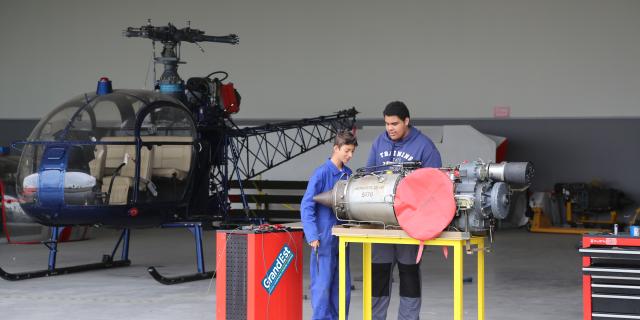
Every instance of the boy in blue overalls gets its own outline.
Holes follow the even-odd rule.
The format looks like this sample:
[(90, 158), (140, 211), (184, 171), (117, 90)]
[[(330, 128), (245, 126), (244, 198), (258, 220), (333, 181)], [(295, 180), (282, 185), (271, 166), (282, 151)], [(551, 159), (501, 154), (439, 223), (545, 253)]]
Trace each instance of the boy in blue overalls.
[[(310, 260), (310, 283), (311, 301), (313, 312), (312, 320), (338, 319), (339, 298), (338, 291), (339, 286), (338, 263), (338, 239), (331, 234), (332, 227), (337, 224), (337, 219), (331, 208), (324, 206), (313, 201), (314, 196), (323, 192), (331, 190), (339, 179), (348, 179), (352, 172), (346, 164), (352, 157), (358, 142), (352, 132), (344, 131), (337, 134), (334, 142), (332, 155), (326, 162), (315, 170), (309, 180), (307, 188), (301, 203), (301, 216), (305, 237), (312, 250)], [(351, 290), (347, 289), (346, 296), (346, 306), (348, 311)], [(350, 288), (350, 277), (349, 270), (347, 266), (347, 281), (346, 288)]]

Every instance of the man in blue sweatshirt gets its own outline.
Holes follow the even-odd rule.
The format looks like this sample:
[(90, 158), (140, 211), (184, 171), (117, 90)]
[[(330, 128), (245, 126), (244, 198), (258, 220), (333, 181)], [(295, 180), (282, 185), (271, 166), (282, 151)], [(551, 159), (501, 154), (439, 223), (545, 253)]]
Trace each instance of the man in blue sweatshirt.
[[(419, 265), (416, 261), (418, 245), (374, 244), (372, 248), (372, 310), (373, 320), (385, 320), (390, 299), (391, 283), (391, 277), (394, 266), (398, 265), (400, 280), (400, 303), (398, 315), (398, 320), (415, 320), (419, 318), (421, 303), (421, 281)], [(402, 101), (395, 101), (388, 104), (383, 111), (386, 130), (374, 140), (366, 166), (378, 166), (391, 162), (395, 163), (420, 161), (423, 167), (433, 167), (438, 168), (442, 166), (440, 154), (431, 140), (417, 129), (410, 125), (410, 115), (407, 107)]]
[[(345, 131), (337, 133), (335, 140), (331, 157), (322, 165), (315, 170), (309, 180), (306, 191), (301, 202), (301, 219), (306, 240), (312, 248), (310, 260), (310, 290), (313, 313), (312, 320), (338, 320), (339, 305), (338, 241), (337, 237), (333, 236), (331, 230), (333, 226), (337, 224), (337, 219), (331, 208), (316, 203), (313, 199), (315, 195), (327, 191), (332, 190), (336, 182), (341, 179), (347, 179), (353, 171), (345, 165), (352, 157), (357, 145), (357, 140), (351, 132)], [(349, 268), (346, 269), (346, 288), (350, 288), (350, 279)], [(348, 312), (350, 296), (350, 290), (346, 291), (346, 307)]]

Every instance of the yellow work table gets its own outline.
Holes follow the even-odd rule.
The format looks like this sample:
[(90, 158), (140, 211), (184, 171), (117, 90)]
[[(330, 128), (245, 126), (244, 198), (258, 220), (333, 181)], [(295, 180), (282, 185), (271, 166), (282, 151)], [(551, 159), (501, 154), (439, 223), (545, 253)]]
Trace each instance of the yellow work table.
[[(346, 228), (342, 226), (335, 226), (332, 230), (332, 234), (339, 237), (339, 320), (346, 320), (346, 285), (345, 281), (346, 273), (346, 243), (362, 243), (363, 249), (363, 319), (370, 320), (372, 316), (371, 299), (371, 243), (396, 244), (410, 244), (419, 245), (420, 241), (410, 237), (402, 230), (367, 229), (361, 228)], [(454, 246), (453, 296), (454, 300), (454, 320), (463, 320), (463, 251), (466, 244), (477, 246), (477, 269), (478, 287), (477, 292), (478, 320), (484, 320), (484, 237), (470, 237), (468, 233), (454, 232), (443, 232), (439, 238), (424, 241), (424, 246)]]

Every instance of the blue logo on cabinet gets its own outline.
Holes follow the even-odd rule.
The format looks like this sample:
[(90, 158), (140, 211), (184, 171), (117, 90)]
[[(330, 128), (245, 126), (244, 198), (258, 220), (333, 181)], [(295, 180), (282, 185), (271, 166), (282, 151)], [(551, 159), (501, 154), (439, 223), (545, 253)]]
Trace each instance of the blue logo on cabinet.
[(294, 257), (294, 254), (286, 244), (285, 244), (279, 253), (268, 271), (262, 281), (262, 285), (269, 294), (271, 295), (289, 266)]

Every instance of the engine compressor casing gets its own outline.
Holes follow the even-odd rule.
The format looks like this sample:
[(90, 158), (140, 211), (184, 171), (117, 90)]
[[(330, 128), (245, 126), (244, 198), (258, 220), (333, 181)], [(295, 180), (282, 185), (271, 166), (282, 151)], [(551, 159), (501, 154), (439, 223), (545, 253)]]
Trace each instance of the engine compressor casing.
[(405, 175), (405, 172), (383, 172), (376, 174), (358, 174), (354, 175), (347, 180), (341, 180), (336, 183), (333, 194), (333, 208), (338, 218), (342, 220), (355, 220), (363, 222), (378, 222), (387, 225), (399, 225), (394, 210), (394, 195), (398, 184)]

